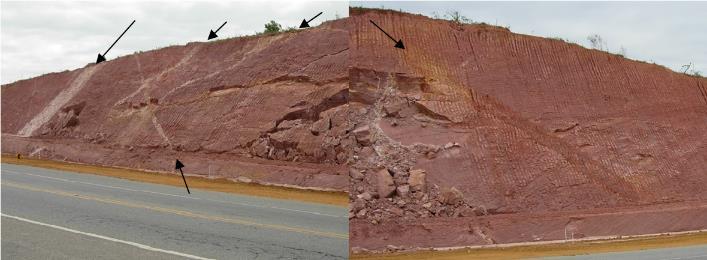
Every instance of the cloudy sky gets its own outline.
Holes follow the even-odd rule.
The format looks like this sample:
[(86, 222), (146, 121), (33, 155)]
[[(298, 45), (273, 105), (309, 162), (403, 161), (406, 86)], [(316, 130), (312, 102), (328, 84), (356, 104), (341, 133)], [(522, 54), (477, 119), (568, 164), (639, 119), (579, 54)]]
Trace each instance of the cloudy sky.
[(608, 45), (609, 52), (617, 53), (623, 47), (628, 58), (646, 61), (653, 61), (658, 64), (666, 66), (674, 70), (680, 70), (681, 66), (692, 62), (702, 75), (707, 74), (707, 2), (362, 2), (354, 1), (351, 5), (399, 10), (431, 16), (435, 12), (441, 16), (450, 11), (458, 11), (463, 15), (475, 21), (508, 26), (513, 32), (546, 37), (559, 37), (586, 46), (590, 46), (587, 37), (592, 34), (599, 34)]
[(326, 20), (332, 20), (337, 15), (341, 17), (348, 17), (348, 2), (307, 2), (295, 1), (267, 2), (263, 1), (241, 2), (218, 1), (214, 2), (83, 2), (7, 2), (3, 1), (1, 5), (1, 83), (5, 84), (51, 72), (76, 69), (95, 61), (97, 54), (105, 52), (132, 20), (137, 21), (109, 52), (106, 56), (107, 60), (139, 51), (149, 50), (172, 45), (181, 45), (194, 41), (206, 41), (210, 29), (216, 29), (226, 20), (227, 24), (218, 32), (219, 38), (253, 34), (264, 29), (264, 24), (272, 19), (286, 27), (290, 26), (298, 27), (304, 17), (309, 19), (319, 12), (325, 12), (309, 24), (314, 26)]
[[(244, 2), (119, 2), (3, 2), (1, 6), (1, 82), (4, 84), (52, 72), (79, 68), (95, 61), (97, 53), (103, 53), (133, 19), (136, 23), (106, 56), (109, 60), (115, 57), (177, 44), (182, 45), (192, 41), (205, 41), (209, 31), (228, 21), (225, 27), (218, 33), (220, 38), (254, 34), (262, 30), (265, 23), (273, 19), (285, 26), (298, 26), (303, 18), (310, 18), (320, 11), (325, 13), (313, 21), (313, 26), (336, 17), (347, 17), (349, 2), (258, 1)], [(435, 13), (442, 15), (454, 9), (472, 20), (511, 27), (514, 32), (549, 37), (559, 37), (587, 46), (589, 34), (598, 34), (604, 38), (611, 52), (618, 52), (623, 47), (628, 58), (654, 62), (678, 70), (684, 65), (692, 62), (703, 75), (707, 74), (707, 21), (707, 2), (469, 2), (350, 2), (353, 6), (382, 7), (431, 16)]]

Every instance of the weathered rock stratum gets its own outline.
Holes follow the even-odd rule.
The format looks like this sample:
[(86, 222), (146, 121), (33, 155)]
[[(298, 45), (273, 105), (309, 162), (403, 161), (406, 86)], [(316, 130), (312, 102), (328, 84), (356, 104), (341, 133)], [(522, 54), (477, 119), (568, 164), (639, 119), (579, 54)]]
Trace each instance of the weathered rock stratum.
[[(666, 68), (557, 40), (513, 33), (504, 28), (480, 24), (462, 24), (392, 11), (354, 8), (347, 19), (328, 22), (318, 27), (297, 32), (196, 43), (139, 53), (79, 69), (23, 80), (2, 87), (2, 152), (59, 160), (160, 171), (172, 171), (175, 157), (186, 164), (185, 172), (198, 175), (321, 189), (348, 190), (350, 198), (350, 245), (354, 252), (476, 245), (707, 229), (707, 79), (674, 72)], [(405, 50), (392, 47), (395, 43), (371, 24), (371, 20), (405, 43)]]
[[(358, 142), (350, 171), (350, 244), (354, 250), (392, 250), (425, 247), (442, 247), (550, 240), (596, 236), (641, 234), (703, 229), (707, 226), (707, 80), (673, 72), (662, 66), (626, 59), (620, 56), (556, 40), (513, 33), (505, 28), (478, 24), (468, 25), (391, 11), (354, 8), (350, 10), (350, 108)], [(373, 20), (393, 36), (404, 40), (405, 50), (393, 48), (393, 42), (369, 23)]]
[(92, 164), (133, 168), (157, 171), (172, 171), (177, 157), (186, 165), (185, 172), (190, 174), (320, 189), (347, 190), (348, 182), (345, 165), (350, 153), (340, 145), (348, 124), (347, 118), (349, 41), (345, 20), (336, 20), (308, 30), (270, 35), (229, 39), (205, 43), (193, 43), (133, 54), (75, 70), (50, 74), (2, 86), (2, 153), (22, 153), (28, 156)]

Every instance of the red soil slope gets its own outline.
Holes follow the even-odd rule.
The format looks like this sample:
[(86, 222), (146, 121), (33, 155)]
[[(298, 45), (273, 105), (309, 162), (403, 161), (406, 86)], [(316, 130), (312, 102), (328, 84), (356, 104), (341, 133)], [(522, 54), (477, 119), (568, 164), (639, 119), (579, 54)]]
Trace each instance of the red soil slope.
[[(351, 106), (361, 142), (355, 151), (351, 174), (351, 247), (370, 249), (455, 246), (540, 240), (564, 239), (565, 230), (577, 236), (623, 235), (707, 228), (707, 80), (676, 73), (660, 66), (625, 59), (619, 56), (555, 40), (512, 33), (506, 29), (483, 25), (465, 25), (390, 11), (350, 9)], [(393, 42), (368, 21), (373, 20), (392, 35), (403, 39), (406, 50), (393, 48)]]
[(185, 173), (233, 178), (278, 184), (341, 190), (347, 189), (348, 178), (343, 165), (349, 156), (339, 145), (339, 137), (348, 123), (345, 116), (348, 93), (348, 32), (344, 21), (340, 20), (302, 31), (265, 36), (237, 38), (205, 43), (193, 43), (125, 56), (96, 65), (92, 64), (78, 70), (50, 74), (2, 86), (2, 152), (78, 162), (162, 171), (172, 171), (176, 157), (186, 164)]

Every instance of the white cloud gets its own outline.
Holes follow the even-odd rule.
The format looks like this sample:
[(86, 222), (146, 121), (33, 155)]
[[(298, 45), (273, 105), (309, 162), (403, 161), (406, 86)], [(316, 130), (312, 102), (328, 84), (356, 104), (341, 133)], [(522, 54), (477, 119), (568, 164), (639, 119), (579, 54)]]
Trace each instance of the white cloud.
[(97, 54), (105, 51), (129, 24), (132, 20), (136, 20), (134, 25), (106, 56), (109, 60), (116, 57), (172, 45), (181, 45), (194, 41), (206, 41), (209, 30), (218, 28), (225, 20), (226, 24), (218, 33), (219, 38), (225, 38), (253, 34), (264, 29), (264, 24), (272, 19), (286, 27), (297, 27), (303, 18), (309, 19), (319, 12), (325, 12), (311, 23), (315, 26), (326, 20), (348, 16), (348, 2), (257, 1), (245, 2), (212, 1), (188, 2), (108, 2), (2, 2), (1, 10), (1, 27), (2, 63), (1, 80), (3, 84), (52, 72), (75, 69), (95, 61)]
[(608, 43), (611, 52), (617, 53), (622, 46), (626, 49), (628, 58), (654, 62), (678, 71), (682, 65), (692, 62), (703, 75), (707, 74), (707, 33), (703, 33), (707, 27), (707, 2), (384, 2), (363, 2), (353, 1), (351, 6), (381, 7), (432, 16), (433, 12), (443, 15), (448, 11), (457, 11), (475, 21), (506, 26), (510, 25), (513, 32), (546, 37), (560, 37), (588, 47), (587, 36), (595, 33), (601, 35)]
[[(225, 20), (228, 24), (218, 33), (220, 38), (249, 35), (262, 30), (265, 23), (274, 20), (286, 26), (298, 26), (302, 19), (310, 18), (320, 11), (325, 12), (312, 23), (348, 16), (348, 2), (253, 1), (249, 2), (208, 1), (194, 2), (107, 2), (2, 2), (1, 15), (1, 80), (3, 84), (52, 72), (78, 68), (94, 61), (97, 54), (104, 52), (133, 19), (137, 22), (107, 55), (108, 59), (143, 51), (195, 41), (205, 41), (209, 30), (218, 28)], [(707, 2), (512, 2), (351, 2), (356, 6), (382, 7), (429, 15), (436, 11), (441, 14), (455, 9), (473, 20), (502, 25), (510, 25), (514, 32), (550, 37), (562, 37), (586, 46), (588, 35), (595, 33), (602, 35), (609, 45), (611, 51), (617, 52), (623, 45), (629, 58), (655, 62), (679, 71), (681, 65), (693, 62), (702, 74), (707, 74), (707, 34), (702, 33), (707, 26), (707, 20), (703, 17), (707, 10)]]

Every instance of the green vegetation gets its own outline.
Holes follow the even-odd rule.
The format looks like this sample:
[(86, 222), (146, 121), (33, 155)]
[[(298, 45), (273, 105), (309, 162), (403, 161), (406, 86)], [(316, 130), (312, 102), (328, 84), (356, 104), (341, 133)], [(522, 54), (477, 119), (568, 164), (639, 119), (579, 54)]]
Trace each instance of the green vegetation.
[(458, 24), (475, 24), (475, 22), (471, 19), (470, 19), (463, 15), (458, 11), (447, 11), (447, 13), (443, 16), (445, 20), (446, 19)]
[(256, 36), (263, 35), (267, 35), (290, 32), (296, 31), (298, 29), (295, 27), (288, 27), (283, 29), (282, 25), (272, 20), (270, 22), (264, 25), (265, 29), (263, 32), (256, 32), (255, 34)]
[(377, 8), (373, 7), (354, 6), (350, 6), (349, 9), (350, 11), (359, 12), (367, 10), (371, 10), (390, 11), (404, 13), (402, 10), (403, 9), (396, 10), (388, 8), (384, 7), (386, 6), (381, 5), (381, 6)]
[(282, 30), (282, 26), (278, 23), (272, 20), (269, 23), (265, 24), (265, 29), (264, 34), (268, 34), (280, 32)]
[[(452, 11), (447, 11), (445, 15), (440, 16), (437, 12), (432, 12), (432, 18), (437, 19), (441, 19), (448, 20), (459, 25), (469, 24), (476, 25), (482, 25), (489, 26), (491, 25), (485, 22), (477, 22), (463, 15), (458, 11), (454, 10), (450, 10)], [(510, 30), (510, 26), (504, 26), (506, 27), (501, 26), (506, 29)]]
[[(652, 61), (644, 61), (632, 59), (627, 57), (627, 50), (623, 45), (617, 50), (613, 52), (609, 50), (607, 41), (598, 34), (592, 34), (587, 37), (590, 48), (630, 60), (655, 65), (667, 69), (667, 70), (678, 71), (656, 63)], [(432, 12), (432, 16), (427, 16), (434, 19), (447, 20), (460, 26), (465, 24), (494, 26), (483, 22), (477, 22), (465, 16), (458, 11), (454, 10), (451, 10), (442, 15), (436, 12)], [(374, 8), (358, 6), (350, 6), (351, 13), (360, 12), (364, 12), (367, 10), (373, 10), (405, 13), (401, 10), (395, 10), (382, 6), (378, 8)], [(587, 48), (584, 44), (579, 44), (573, 41), (559, 37), (547, 37), (549, 38), (580, 47)], [(704, 78), (700, 71), (691, 70), (689, 68), (681, 72), (688, 76)], [(496, 25), (496, 27), (500, 27), (510, 31), (510, 25), (506, 26), (500, 26)]]
[(564, 42), (569, 44), (573, 44), (577, 45), (576, 43), (568, 39), (557, 36), (553, 36), (555, 37), (548, 37), (551, 39)]

